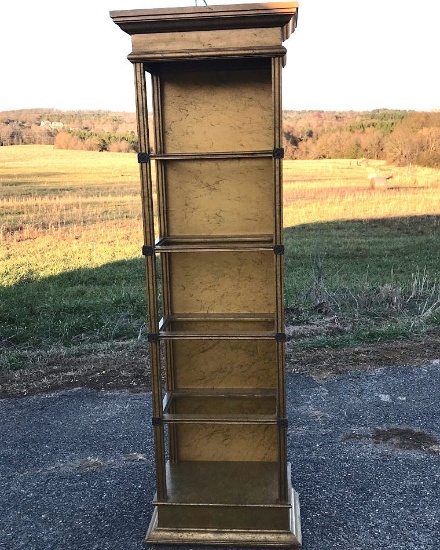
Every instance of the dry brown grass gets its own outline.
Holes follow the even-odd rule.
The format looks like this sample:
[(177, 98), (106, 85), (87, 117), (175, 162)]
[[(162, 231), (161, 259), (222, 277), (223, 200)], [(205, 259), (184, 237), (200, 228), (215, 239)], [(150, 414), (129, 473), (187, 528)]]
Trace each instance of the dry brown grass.
[[(359, 166), (356, 160), (310, 160), (308, 161), (285, 161), (284, 166), (284, 226), (289, 227), (298, 225), (332, 221), (389, 218), (428, 215), (438, 215), (440, 211), (440, 170), (417, 167), (401, 167), (389, 166), (383, 161), (370, 161), (368, 166), (363, 165)], [(371, 189), (369, 182), (372, 174), (392, 176), (387, 189)]]

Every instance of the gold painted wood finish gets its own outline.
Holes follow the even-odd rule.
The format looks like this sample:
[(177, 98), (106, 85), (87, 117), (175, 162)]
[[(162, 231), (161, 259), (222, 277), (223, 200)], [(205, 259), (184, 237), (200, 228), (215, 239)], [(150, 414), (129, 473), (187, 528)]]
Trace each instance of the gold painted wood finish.
[(203, 423), (195, 424), (184, 423), (176, 426), (177, 444), (177, 454), (175, 459), (180, 462), (191, 461), (250, 462), (277, 462), (277, 425), (234, 424), (226, 423), (207, 424)]
[(211, 340), (190, 340), (184, 339), (171, 341), (175, 376), (175, 388), (192, 390), (203, 389), (230, 389), (230, 388), (255, 390), (266, 389), (277, 389), (276, 362), (276, 344), (273, 338), (265, 340), (257, 340), (253, 337), (248, 340), (215, 339)]
[(165, 185), (167, 218), (166, 236), (191, 236), (200, 235), (207, 236), (246, 235), (254, 237), (261, 233), (271, 236), (272, 241), (274, 222), (272, 176), (272, 159), (256, 159), (198, 160), (170, 161), (166, 163), (166, 181)]
[(221, 29), (258, 29), (270, 27), (279, 28), (283, 31), (281, 42), (289, 38), (287, 31), (293, 32), (296, 25), (298, 2), (267, 2), (269, 3), (241, 4), (220, 6), (171, 8), (144, 10), (116, 10), (109, 13), (113, 20), (121, 29), (131, 35), (138, 33), (147, 34), (171, 31), (177, 33), (182, 31), (189, 32), (196, 30), (202, 30), (209, 31)]
[[(251, 48), (271, 48), (284, 54), (284, 48), (274, 48), (273, 44), (276, 44), (279, 39), (279, 29), (267, 29), (263, 34), (256, 29), (230, 29), (232, 30), (195, 31), (184, 33), (136, 34), (132, 36), (133, 52), (131, 57), (143, 55), (139, 52), (148, 52), (149, 60), (153, 57), (174, 56), (180, 57), (184, 51), (189, 56), (195, 52), (210, 52), (211, 56), (215, 52), (234, 51), (238, 50), (247, 51)], [(173, 49), (170, 51), (170, 44)]]
[(151, 62), (156, 65), (164, 61), (219, 58), (241, 59), (285, 57), (286, 51), (282, 44), (296, 28), (298, 3), (282, 3), (274, 2), (263, 4), (249, 4), (230, 6), (218, 6), (148, 10), (112, 11), (111, 15), (114, 21), (132, 37), (132, 51), (128, 57), (132, 62)]
[[(224, 544), (246, 546), (298, 546), (301, 542), (298, 497), (292, 488), (287, 453), (283, 287), (281, 117), (281, 72), (286, 52), (282, 43), (296, 27), (297, 3), (274, 3), (112, 12), (113, 20), (132, 37), (131, 61), (135, 64), (136, 88), (143, 205), (152, 378), (157, 492), (154, 502), (155, 509), (146, 540), (152, 543)], [(144, 72), (151, 73), (154, 116), (154, 146), (150, 147)], [(155, 163), (156, 183), (153, 187), (151, 163)], [(157, 207), (153, 208), (153, 188), (157, 191)], [(158, 306), (158, 290), (161, 289), (161, 321)], [(159, 227), (155, 235), (155, 216)]]
[[(169, 500), (165, 503), (155, 501), (156, 508), (147, 537), (148, 542), (184, 544), (208, 544), (251, 546), (297, 546), (301, 544), (301, 533), (298, 494), (290, 487), (287, 502), (281, 504), (277, 497), (277, 473), (276, 464), (268, 462), (184, 462), (179, 464), (168, 463), (167, 472)], [(217, 487), (214, 501), (212, 487)]]
[(158, 148), (157, 152), (170, 153), (223, 152), (234, 151), (269, 150), (273, 148), (273, 127), (271, 71), (269, 59), (265, 67), (235, 70), (215, 69), (215, 63), (210, 65), (210, 71), (190, 70), (182, 64), (172, 64), (171, 68), (161, 69), (162, 94), (163, 106), (162, 110), (164, 134), (163, 150)]
[[(231, 40), (230, 30), (237, 29), (241, 31), (237, 36), (242, 34), (247, 37), (248, 42), (244, 42), (244, 50), (249, 50), (249, 41), (254, 49), (258, 45), (252, 40), (246, 30), (250, 29), (263, 40), (262, 36), (274, 29), (278, 31), (274, 36), (272, 48), (282, 48), (281, 43), (289, 37), (296, 27), (298, 6), (298, 2), (272, 2), (261, 4), (245, 4), (239, 5), (157, 9), (151, 10), (112, 11), (110, 14), (114, 22), (124, 31), (133, 37), (134, 47), (131, 57), (139, 57), (143, 60), (154, 58), (158, 56), (167, 57), (167, 53), (172, 52), (182, 57), (188, 54), (188, 50), (198, 57), (209, 54), (211, 47), (223, 57), (228, 55), (230, 46), (227, 41), (210, 45), (209, 37), (212, 32), (215, 37), (217, 31), (221, 31)], [(145, 35), (156, 36), (164, 33), (171, 33), (182, 40), (179, 47), (171, 40), (164, 42), (158, 42), (156, 51), (147, 41), (148, 47), (145, 52), (145, 42), (137, 43), (137, 35)], [(193, 35), (199, 31), (205, 32), (207, 38), (200, 43)], [(186, 41), (186, 36), (191, 36), (193, 41)], [(241, 37), (236, 39), (241, 42)]]
[(255, 251), (237, 252), (210, 252), (200, 253), (194, 252), (169, 254), (169, 289), (171, 297), (170, 305), (171, 309), (170, 314), (195, 313), (270, 313), (275, 313), (275, 277), (273, 251)]

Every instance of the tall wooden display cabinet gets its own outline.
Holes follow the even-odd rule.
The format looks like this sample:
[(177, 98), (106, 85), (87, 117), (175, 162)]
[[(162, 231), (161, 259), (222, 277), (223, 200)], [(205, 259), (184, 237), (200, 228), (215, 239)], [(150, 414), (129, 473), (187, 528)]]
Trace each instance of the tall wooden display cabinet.
[[(111, 12), (112, 20), (132, 37), (132, 51), (127, 58), (134, 63), (145, 237), (143, 250), (146, 260), (153, 399), (153, 422), (157, 484), (153, 515), (146, 540), (152, 543), (231, 544), (258, 546), (298, 546), (301, 540), (298, 498), (291, 485), (286, 446), (285, 345), (283, 299), (281, 77), (286, 51), (282, 44), (296, 27), (297, 3), (270, 3)], [(153, 126), (149, 128), (147, 104), (146, 72), (152, 77)], [(155, 136), (150, 146), (150, 132)]]

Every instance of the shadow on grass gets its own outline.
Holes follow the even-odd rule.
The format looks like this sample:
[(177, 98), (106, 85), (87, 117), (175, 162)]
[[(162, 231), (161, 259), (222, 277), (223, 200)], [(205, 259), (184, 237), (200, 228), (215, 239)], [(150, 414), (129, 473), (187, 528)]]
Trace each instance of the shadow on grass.
[[(404, 218), (329, 222), (285, 228), (285, 301), (289, 322), (309, 324), (320, 316), (347, 320), (347, 331), (362, 318), (367, 319), (369, 328), (397, 322), (403, 318), (410, 319), (437, 312), (428, 310), (439, 300), (440, 260), (440, 216), (424, 216)], [(0, 352), (17, 348), (79, 345), (83, 343), (97, 343), (136, 338), (146, 326), (146, 297), (144, 263), (143, 258), (111, 263), (92, 269), (81, 269), (42, 279), (31, 276), (10, 287), (0, 287)]]
[(440, 278), (440, 216), (415, 216), (412, 217), (340, 221), (302, 225), (286, 228), (284, 233), (286, 250), (286, 283), (288, 288), (292, 278), (299, 282), (299, 286), (303, 288), (307, 287), (306, 278), (324, 277), (333, 279), (339, 285), (343, 284), (350, 286), (361, 282), (381, 285), (392, 282), (399, 284), (408, 283), (413, 275), (425, 272), (433, 281)]
[(72, 345), (84, 342), (100, 342), (137, 337), (146, 320), (146, 300), (144, 262), (140, 259), (114, 262), (92, 269), (82, 269), (66, 272), (57, 276), (40, 279), (31, 276), (10, 287), (0, 287), (0, 345), (3, 350), (17, 346), (38, 347), (56, 345)]
[(342, 221), (312, 224), (285, 228), (285, 299), (287, 324), (299, 325), (296, 330), (292, 330), (292, 338), (315, 345), (345, 346), (364, 342), (405, 337), (417, 332), (422, 332), (440, 324), (440, 216), (412, 217)]

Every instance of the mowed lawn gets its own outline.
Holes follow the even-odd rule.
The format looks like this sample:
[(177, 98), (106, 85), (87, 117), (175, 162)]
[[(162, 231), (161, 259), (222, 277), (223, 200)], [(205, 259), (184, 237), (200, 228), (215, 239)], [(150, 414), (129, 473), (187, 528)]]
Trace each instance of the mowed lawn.
[[(137, 158), (132, 154), (56, 150), (50, 146), (0, 147), (0, 343), (3, 360), (0, 366), (19, 367), (22, 350), (69, 346), (78, 346), (141, 337), (145, 331), (145, 283), (143, 261), (140, 252), (143, 241)], [(346, 345), (360, 341), (407, 336), (415, 332), (437, 330), (440, 318), (440, 171), (415, 167), (393, 167), (379, 161), (361, 164), (354, 160), (322, 160), (318, 161), (284, 161), (284, 216), (286, 256), (285, 282), (286, 316), (289, 326), (302, 328), (289, 334), (301, 345)], [(387, 188), (371, 189), (368, 183), (372, 175), (390, 177)]]

